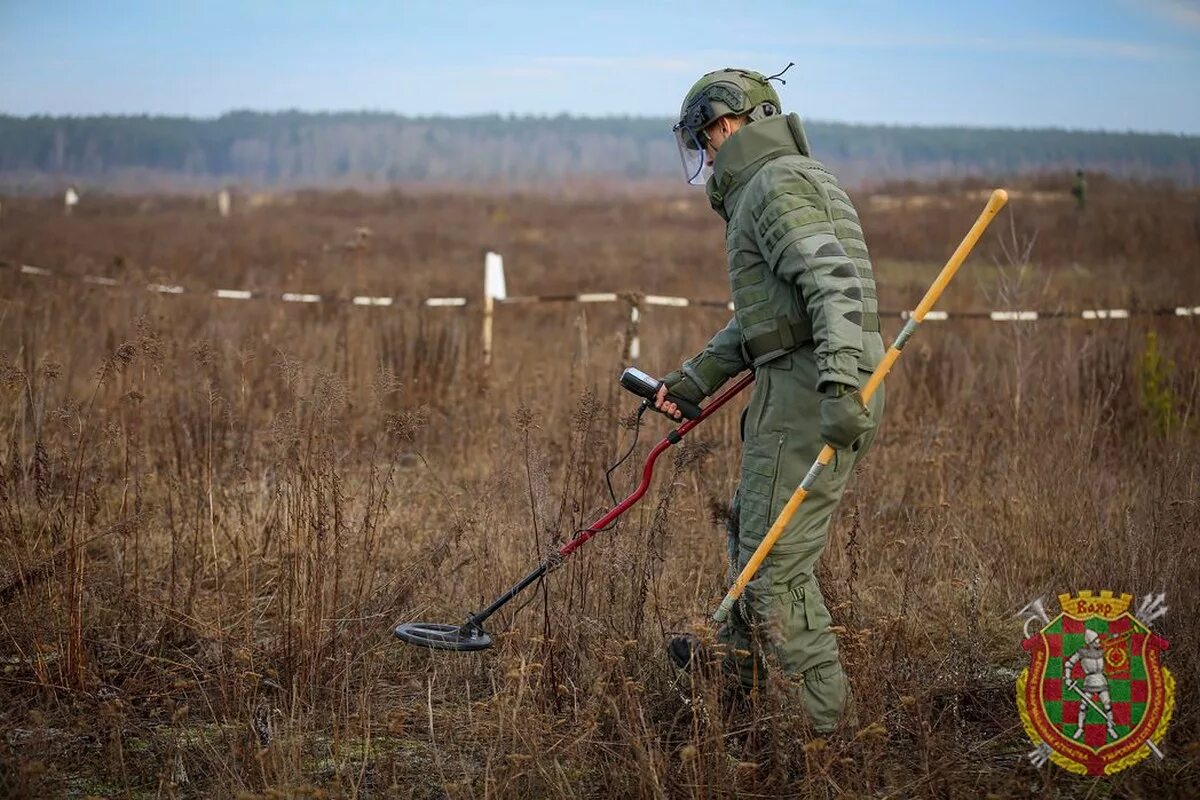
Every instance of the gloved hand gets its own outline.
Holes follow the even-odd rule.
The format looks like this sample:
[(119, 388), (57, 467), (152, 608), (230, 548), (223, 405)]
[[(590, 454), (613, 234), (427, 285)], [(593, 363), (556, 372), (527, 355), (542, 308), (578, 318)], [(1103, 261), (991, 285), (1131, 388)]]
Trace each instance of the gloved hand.
[(701, 402), (705, 397), (704, 393), (690, 377), (680, 370), (676, 370), (665, 376), (662, 381), (670, 394), (685, 400), (695, 403)]
[(820, 402), (820, 435), (824, 442), (836, 449), (844, 449), (852, 446), (859, 437), (875, 428), (876, 422), (863, 402), (861, 393), (853, 387), (838, 383), (829, 383), (824, 388), (825, 395)]

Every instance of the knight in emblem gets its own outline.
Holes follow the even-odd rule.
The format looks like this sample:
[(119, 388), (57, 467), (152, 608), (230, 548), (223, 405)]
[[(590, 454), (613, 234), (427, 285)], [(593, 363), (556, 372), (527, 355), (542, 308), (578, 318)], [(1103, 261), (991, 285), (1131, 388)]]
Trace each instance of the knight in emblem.
[[(1090, 701), (1091, 696), (1097, 696), (1102, 707), (1107, 729), (1110, 735), (1114, 730), (1114, 724), (1108, 682), (1105, 672), (1105, 651), (1098, 633), (1090, 628), (1084, 630), (1085, 644), (1071, 655), (1063, 665), (1064, 682), (1084, 700), (1079, 705), (1077, 726), (1072, 738), (1079, 740), (1084, 736), (1084, 723), (1089, 705), (1095, 707)], [(1083, 674), (1083, 685), (1080, 689), (1072, 677), (1076, 663), (1081, 667)]]

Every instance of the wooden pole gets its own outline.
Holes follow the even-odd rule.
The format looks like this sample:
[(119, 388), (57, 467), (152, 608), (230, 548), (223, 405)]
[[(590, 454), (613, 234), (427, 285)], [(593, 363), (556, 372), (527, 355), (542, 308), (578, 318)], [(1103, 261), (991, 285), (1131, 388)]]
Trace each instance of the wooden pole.
[(623, 360), (631, 364), (636, 362), (640, 357), (640, 332), (641, 294), (635, 293), (626, 296), (629, 306), (629, 318), (626, 328), (623, 352)]

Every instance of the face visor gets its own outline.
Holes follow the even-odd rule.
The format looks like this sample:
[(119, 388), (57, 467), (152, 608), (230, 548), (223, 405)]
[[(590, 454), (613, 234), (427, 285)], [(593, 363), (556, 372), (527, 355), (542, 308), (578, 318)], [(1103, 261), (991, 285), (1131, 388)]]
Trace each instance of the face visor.
[(680, 154), (685, 178), (690, 185), (704, 185), (712, 171), (707, 165), (707, 147), (709, 140), (706, 130), (720, 115), (707, 94), (702, 94), (684, 109), (679, 120), (673, 128)]
[(679, 122), (673, 129), (680, 155), (685, 178), (689, 185), (704, 185), (711, 172), (707, 165), (707, 154), (706, 147), (708, 140), (706, 133), (702, 130), (695, 132), (683, 122)]

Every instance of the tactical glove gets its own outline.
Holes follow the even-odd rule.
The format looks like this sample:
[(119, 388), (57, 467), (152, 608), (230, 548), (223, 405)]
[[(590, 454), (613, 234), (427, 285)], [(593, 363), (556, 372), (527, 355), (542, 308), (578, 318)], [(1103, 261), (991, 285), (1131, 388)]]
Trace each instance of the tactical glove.
[(665, 376), (662, 380), (670, 394), (693, 403), (700, 403), (706, 396), (693, 380), (679, 369)]
[(876, 424), (869, 410), (864, 404), (860, 392), (852, 387), (844, 384), (833, 383), (825, 385), (825, 394), (820, 404), (820, 435), (823, 441), (836, 449), (844, 449), (852, 446), (861, 436), (874, 428)]

